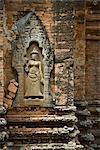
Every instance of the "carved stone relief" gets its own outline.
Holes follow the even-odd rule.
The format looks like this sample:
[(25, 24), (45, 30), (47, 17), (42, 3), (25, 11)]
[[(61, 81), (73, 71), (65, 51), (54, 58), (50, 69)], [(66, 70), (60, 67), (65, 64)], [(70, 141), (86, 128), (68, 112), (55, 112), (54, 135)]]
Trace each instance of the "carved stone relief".
[(24, 97), (27, 98), (33, 98), (31, 99), (38, 98), (43, 98), (44, 90), (43, 91), (44, 85), (44, 81), (43, 66), (43, 62), (42, 57), (40, 52), (39, 54), (39, 50), (38, 46), (34, 46), (34, 44), (32, 44), (31, 47), (32, 50), (31, 50), (29, 58), (26, 55), (25, 58), (26, 61), (25, 66), (25, 93)]
[(16, 39), (12, 42), (13, 56), (12, 61), (12, 65), (16, 70), (18, 74), (18, 80), (19, 86), (16, 98), (14, 102), (14, 107), (28, 106), (26, 105), (31, 106), (38, 105), (46, 107), (51, 107), (52, 105), (52, 97), (50, 87), (50, 74), (53, 67), (53, 56), (52, 49), (50, 45), (50, 43), (47, 37), (47, 34), (42, 24), (42, 23), (36, 15), (32, 12), (30, 12), (30, 13), (23, 17), (16, 23), (16, 28), (15, 26), (14, 30), (17, 34), (17, 35)]

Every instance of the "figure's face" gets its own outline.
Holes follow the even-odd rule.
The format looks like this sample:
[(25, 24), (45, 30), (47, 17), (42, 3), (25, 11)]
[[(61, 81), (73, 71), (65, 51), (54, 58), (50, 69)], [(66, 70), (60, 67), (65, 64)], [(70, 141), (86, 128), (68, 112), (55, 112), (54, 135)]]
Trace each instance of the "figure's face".
[(31, 55), (32, 59), (36, 59), (37, 57), (37, 53), (34, 53)]

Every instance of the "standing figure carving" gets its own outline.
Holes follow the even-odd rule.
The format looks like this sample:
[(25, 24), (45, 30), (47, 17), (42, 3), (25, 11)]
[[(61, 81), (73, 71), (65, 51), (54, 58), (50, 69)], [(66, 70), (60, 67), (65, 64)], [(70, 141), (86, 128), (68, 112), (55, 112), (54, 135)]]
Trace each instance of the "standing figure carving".
[(30, 60), (27, 60), (27, 63), (25, 65), (25, 71), (27, 75), (26, 74), (25, 83), (25, 98), (40, 97), (42, 96), (43, 98), (43, 92), (41, 87), (41, 83), (43, 86), (43, 79), (44, 81), (43, 77), (42, 64), (40, 60), (37, 58), (39, 58), (39, 54), (38, 50), (34, 47), (30, 54), (31, 56)]

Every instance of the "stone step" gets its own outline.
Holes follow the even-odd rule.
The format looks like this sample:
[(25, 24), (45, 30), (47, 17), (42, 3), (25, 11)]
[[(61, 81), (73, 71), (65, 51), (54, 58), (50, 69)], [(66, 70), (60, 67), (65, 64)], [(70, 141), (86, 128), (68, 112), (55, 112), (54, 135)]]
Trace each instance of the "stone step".
[[(100, 144), (91, 144), (92, 147), (97, 150), (100, 150)], [(99, 141), (100, 141), (100, 140), (99, 139)]]
[(98, 30), (99, 31), (100, 30), (100, 26), (86, 26), (86, 30)]
[(77, 122), (77, 119), (75, 115), (65, 115), (59, 116), (61, 115), (57, 116), (59, 115), (31, 115), (33, 114), (29, 115), (23, 114), (25, 115), (9, 115), (5, 116), (6, 120), (9, 122), (40, 122), (38, 121), (45, 122), (49, 122), (47, 123), (51, 122), (55, 122), (55, 123), (60, 121), (64, 122), (68, 122), (72, 121), (73, 122)]
[(87, 109), (83, 109), (85, 110), (79, 110), (75, 113), (78, 115), (86, 116), (90, 116), (90, 111)]
[(86, 21), (100, 21), (100, 15), (95, 14), (97, 15), (90, 14), (92, 15), (87, 14), (89, 15), (86, 15)]
[(70, 107), (62, 106), (55, 106), (54, 109), (55, 111), (60, 112), (75, 112), (76, 111), (76, 107), (74, 106), (68, 106)]
[(91, 133), (87, 133), (85, 134), (81, 134), (82, 141), (83, 140), (89, 142), (93, 142), (95, 139), (94, 135)]
[(42, 128), (26, 128), (25, 126), (22, 128), (11, 127), (10, 125), (9, 130), (10, 134), (13, 135), (29, 135), (42, 134), (42, 135), (45, 134), (43, 135), (48, 134), (45, 136), (49, 136), (49, 134), (56, 135), (57, 134), (58, 135), (67, 134), (65, 135), (70, 134), (71, 134), (71, 138), (72, 137), (72, 133), (74, 133), (73, 137), (74, 135), (77, 136), (75, 135), (77, 130), (77, 134), (80, 132), (73, 126), (74, 127), (69, 127), (65, 126), (62, 128), (55, 128), (57, 127), (53, 128), (44, 128), (46, 127)]
[(86, 38), (88, 40), (100, 40), (100, 36), (92, 35), (87, 35)]
[(17, 142), (23, 141), (24, 139), (24, 142), (27, 141), (27, 143), (42, 143), (51, 141), (52, 142), (63, 142), (61, 143), (67, 142), (67, 143), (71, 140), (69, 139), (73, 139), (80, 133), (79, 131), (76, 127), (76, 126), (71, 127), (67, 127), (65, 126), (62, 128), (55, 128), (57, 127), (53, 128), (24, 128), (26, 127), (21, 128), (11, 127), (10, 125), (9, 130), (9, 141), (13, 141), (13, 140)]
[[(29, 144), (31, 145), (24, 144), (26, 145), (20, 144), (16, 144), (13, 146), (9, 146), (8, 149), (9, 150), (14, 150), (18, 149), (23, 150), (83, 150), (83, 146), (81, 145), (77, 145), (75, 142), (71, 141), (67, 144), (65, 143), (51, 143), (37, 144)], [(9, 143), (7, 144), (9, 145)]]
[(41, 110), (41, 114), (45, 115), (44, 114), (44, 112), (48, 112), (45, 114), (49, 114), (47, 113), (52, 114), (56, 114), (54, 113), (59, 114), (59, 111), (62, 115), (62, 112), (65, 116), (65, 114), (69, 114), (75, 112), (76, 112), (76, 107), (74, 106), (56, 106), (52, 108), (47, 108), (49, 109), (45, 108), (38, 108), (40, 109), (36, 108), (30, 108), (32, 107), (26, 108), (28, 107), (21, 108), (17, 108), (15, 109), (11, 108), (7, 114), (8, 115), (14, 115), (18, 114), (23, 115), (25, 114), (32, 115), (35, 113), (36, 116), (37, 112), (39, 115)]

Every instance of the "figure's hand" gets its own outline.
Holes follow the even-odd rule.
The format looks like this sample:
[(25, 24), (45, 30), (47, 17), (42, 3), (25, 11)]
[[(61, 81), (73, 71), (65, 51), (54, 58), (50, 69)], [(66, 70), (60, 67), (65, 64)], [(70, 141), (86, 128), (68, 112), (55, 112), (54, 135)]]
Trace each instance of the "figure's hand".
[(27, 64), (28, 62), (28, 58), (26, 57), (24, 57), (24, 64)]
[(44, 84), (44, 79), (42, 77), (41, 82), (42, 83)]
[(29, 72), (29, 67), (27, 65), (25, 68), (26, 73), (27, 72)]

